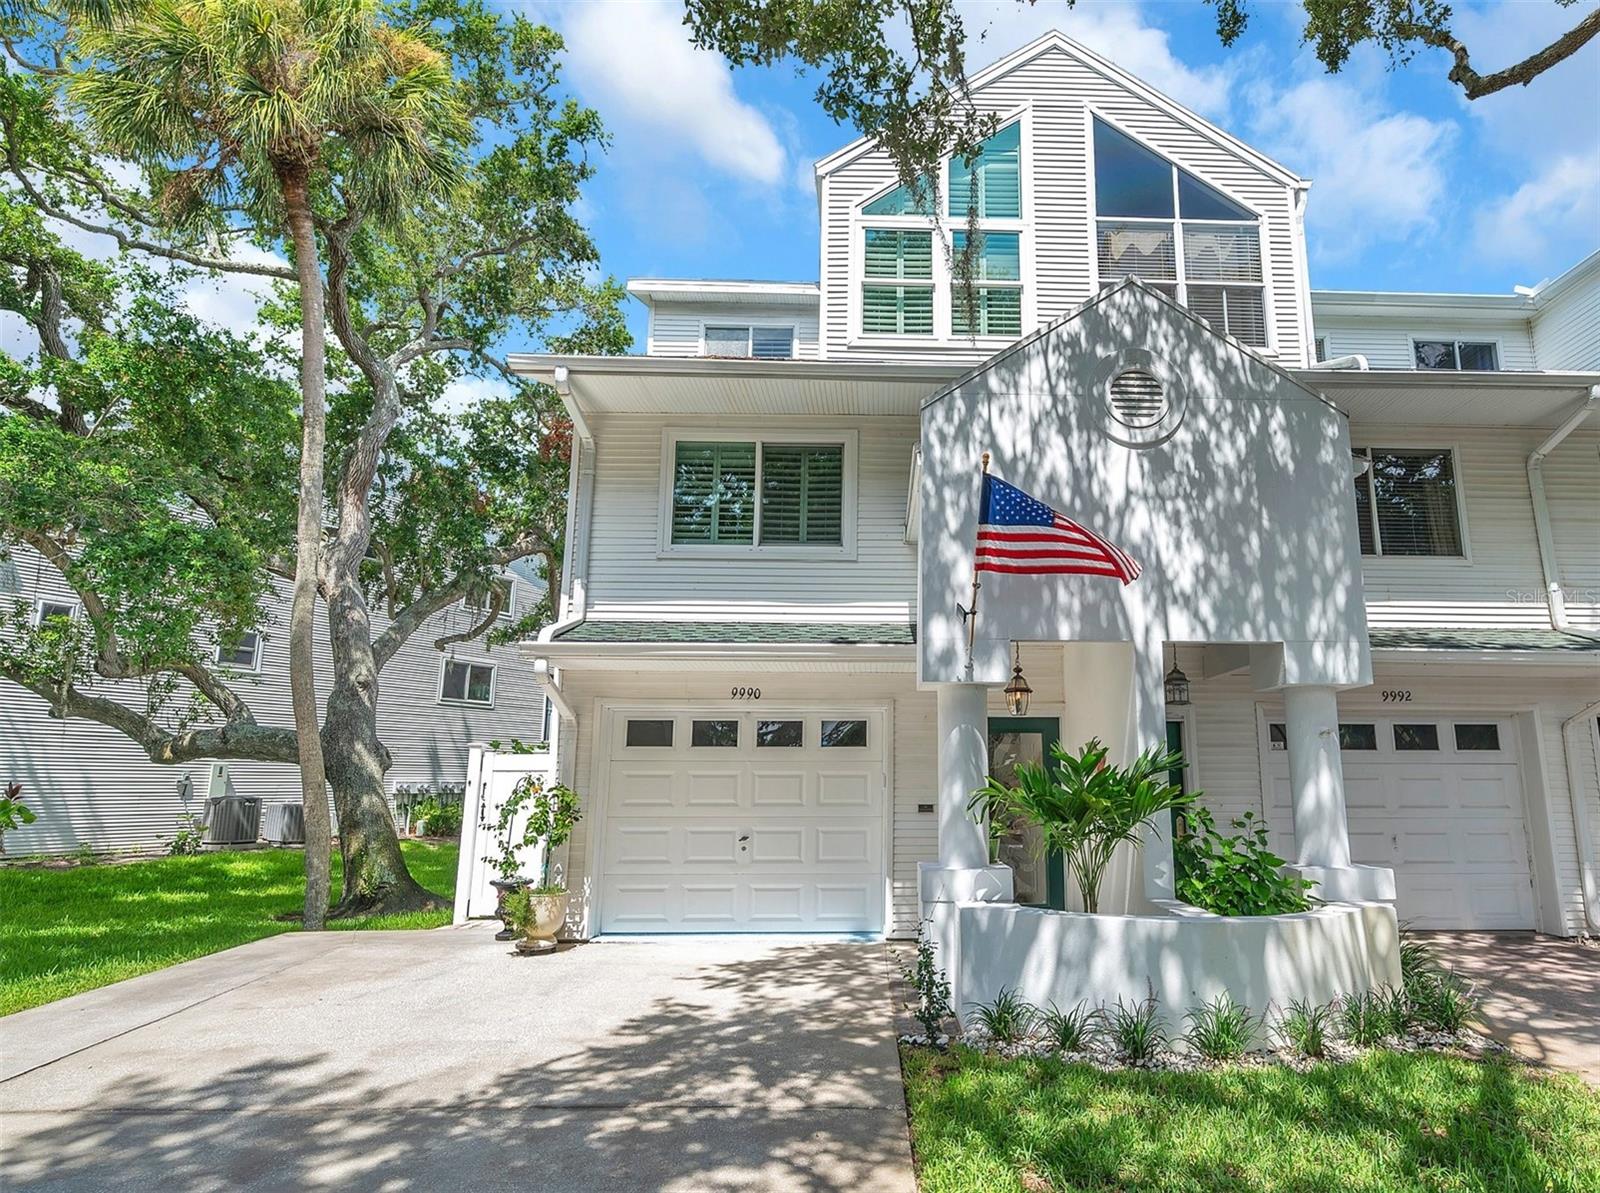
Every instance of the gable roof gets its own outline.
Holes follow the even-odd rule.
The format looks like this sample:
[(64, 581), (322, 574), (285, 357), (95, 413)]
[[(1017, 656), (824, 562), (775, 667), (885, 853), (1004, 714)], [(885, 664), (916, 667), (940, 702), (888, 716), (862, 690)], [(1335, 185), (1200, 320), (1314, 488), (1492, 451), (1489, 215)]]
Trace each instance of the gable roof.
[[(1236, 153), (1281, 182), (1302, 189), (1310, 187), (1311, 182), (1177, 102), (1119, 66), (1057, 30), (1051, 30), (969, 77), (967, 83), (970, 90), (978, 91), (1048, 52), (1063, 52), (1091, 69), (1143, 98), (1195, 132)], [(813, 169), (818, 180), (877, 147), (877, 138), (864, 136), (817, 161)]]

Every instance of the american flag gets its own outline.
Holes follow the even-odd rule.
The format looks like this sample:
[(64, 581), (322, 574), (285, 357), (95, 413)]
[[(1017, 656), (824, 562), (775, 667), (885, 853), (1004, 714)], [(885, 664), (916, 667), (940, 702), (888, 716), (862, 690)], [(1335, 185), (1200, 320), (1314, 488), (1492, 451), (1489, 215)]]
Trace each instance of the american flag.
[(1111, 576), (1128, 585), (1141, 574), (1140, 565), (1118, 547), (1017, 488), (993, 476), (985, 475), (977, 542), (976, 567), (979, 572), (1026, 574), (1078, 574)]

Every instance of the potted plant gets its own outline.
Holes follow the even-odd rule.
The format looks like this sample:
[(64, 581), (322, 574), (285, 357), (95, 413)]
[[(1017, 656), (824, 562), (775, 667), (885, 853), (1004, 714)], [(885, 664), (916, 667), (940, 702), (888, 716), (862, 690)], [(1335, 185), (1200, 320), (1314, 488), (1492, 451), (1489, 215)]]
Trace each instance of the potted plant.
[(533, 776), (528, 776), (518, 782), (500, 808), (493, 823), (485, 817), (479, 826), (492, 833), (495, 845), (494, 852), (479, 859), (494, 868), (497, 877), (490, 882), (497, 894), (496, 917), (502, 921), (503, 927), (495, 936), (496, 941), (514, 940), (519, 932), (518, 923), (511, 916), (507, 901), (508, 896), (529, 884), (530, 880), (520, 874), (519, 850), (536, 842), (531, 817), (524, 824), (520, 833), (516, 832), (516, 821), (530, 795), (529, 783)]
[(581, 817), (578, 796), (573, 790), (559, 783), (546, 789), (540, 777), (528, 776), (519, 782), (513, 794), (522, 793), (528, 812), (523, 838), (529, 844), (543, 844), (540, 879), (537, 885), (523, 887), (507, 897), (508, 909), (519, 933), (517, 950), (525, 954), (553, 950), (556, 946), (556, 936), (566, 918), (570, 897), (564, 885), (550, 882), (551, 858), (554, 850), (569, 840), (573, 829)]
[(991, 779), (971, 797), (968, 810), (980, 819), (1030, 822), (1039, 828), (1039, 845), (1046, 851), (1060, 851), (1082, 895), (1085, 912), (1096, 915), (1102, 877), (1118, 844), (1139, 842), (1142, 825), (1153, 818), (1188, 806), (1198, 793), (1187, 794), (1169, 778), (1182, 764), (1181, 756), (1152, 748), (1125, 767), (1107, 764), (1107, 748), (1095, 738), (1074, 755), (1057, 744), (1053, 749), (1056, 767), (1030, 763), (1017, 764), (1013, 787)]

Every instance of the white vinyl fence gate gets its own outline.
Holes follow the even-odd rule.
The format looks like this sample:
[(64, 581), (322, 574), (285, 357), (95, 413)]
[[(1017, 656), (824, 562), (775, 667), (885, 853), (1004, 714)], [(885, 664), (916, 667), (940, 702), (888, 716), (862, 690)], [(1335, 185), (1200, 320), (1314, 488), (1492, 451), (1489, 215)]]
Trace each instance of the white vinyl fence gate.
[[(498, 898), (490, 882), (498, 876), (491, 860), (497, 853), (495, 826), (501, 806), (521, 779), (529, 775), (542, 776), (547, 787), (558, 781), (556, 749), (534, 753), (500, 753), (481, 743), (472, 743), (469, 752), (453, 922), (459, 925), (472, 918), (493, 916)], [(543, 851), (541, 846), (520, 851), (521, 874), (537, 878)], [(552, 880), (564, 878), (559, 862), (552, 866)], [(519, 834), (523, 825), (520, 818), (514, 829)]]

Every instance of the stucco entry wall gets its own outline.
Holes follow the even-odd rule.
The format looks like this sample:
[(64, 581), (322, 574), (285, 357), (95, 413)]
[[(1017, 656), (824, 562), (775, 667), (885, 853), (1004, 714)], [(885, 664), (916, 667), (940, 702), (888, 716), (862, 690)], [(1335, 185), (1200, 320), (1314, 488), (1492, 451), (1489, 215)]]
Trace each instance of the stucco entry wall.
[[(920, 681), (1004, 683), (1011, 641), (1131, 641), (1142, 654), (1166, 641), (1283, 644), (1277, 683), (1352, 686), (1371, 682), (1347, 420), (1326, 401), (1137, 282), (1127, 282), (1028, 338), (929, 400), (923, 409), (920, 547)], [(971, 593), (982, 452), (992, 452), (991, 471), (1114, 541), (1142, 564), (1145, 574), (1126, 588), (1106, 577), (985, 575), (972, 676), (966, 676), (966, 634), (956, 605)], [(1142, 430), (1119, 422), (1109, 403), (1109, 380), (1127, 366), (1155, 373), (1166, 393), (1167, 413)]]
[(955, 982), (957, 1013), (964, 1023), (973, 1007), (993, 1001), (1003, 989), (1013, 989), (1035, 1007), (1132, 1004), (1153, 996), (1173, 1033), (1184, 1030), (1184, 1012), (1226, 992), (1260, 1018), (1283, 1009), (1292, 998), (1322, 1004), (1349, 993), (1399, 985), (1398, 927), (1393, 907), (1384, 903), (1330, 904), (1302, 914), (1259, 917), (1219, 917), (1200, 912), (1168, 916), (1113, 916), (1051, 911), (1012, 904), (970, 902), (959, 904)]

